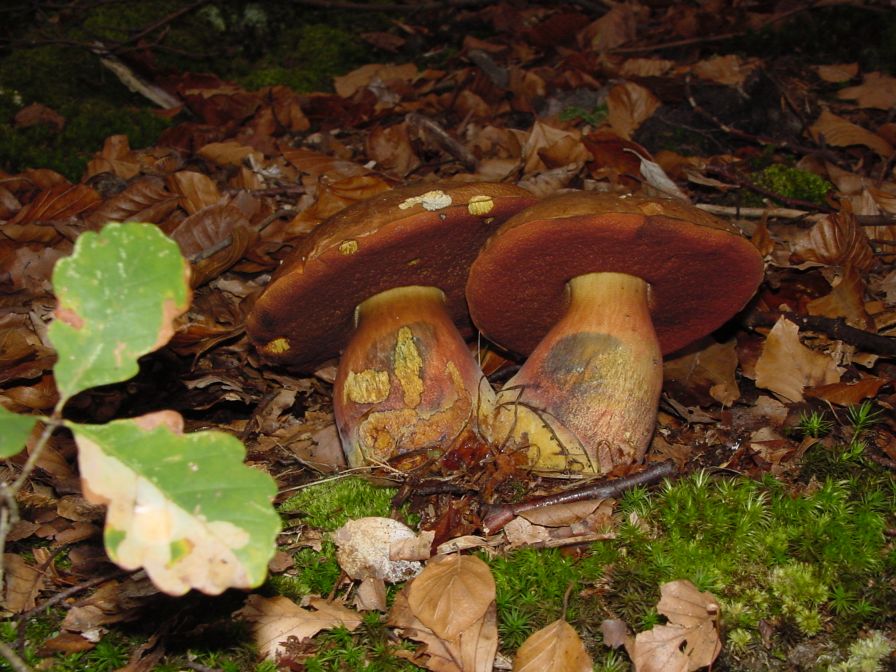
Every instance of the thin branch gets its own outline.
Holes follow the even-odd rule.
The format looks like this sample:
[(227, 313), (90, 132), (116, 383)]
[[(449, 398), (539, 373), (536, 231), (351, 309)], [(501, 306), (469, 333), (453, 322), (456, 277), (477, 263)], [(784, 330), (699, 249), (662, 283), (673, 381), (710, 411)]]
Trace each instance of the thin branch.
[[(855, 346), (865, 352), (891, 357), (896, 356), (896, 338), (884, 336), (850, 326), (841, 318), (832, 318), (823, 316), (807, 315), (799, 315), (789, 312), (782, 315), (802, 329), (814, 331)], [(746, 318), (746, 325), (752, 328), (761, 327), (773, 327), (781, 315), (760, 312), (751, 314)]]
[(527, 511), (548, 506), (592, 499), (604, 499), (617, 497), (625, 491), (635, 487), (655, 483), (676, 473), (676, 465), (670, 461), (649, 464), (644, 470), (635, 474), (612, 480), (605, 479), (566, 491), (535, 498), (516, 504), (499, 504), (485, 507), (483, 518), (483, 529), (488, 535), (501, 529), (517, 515)]

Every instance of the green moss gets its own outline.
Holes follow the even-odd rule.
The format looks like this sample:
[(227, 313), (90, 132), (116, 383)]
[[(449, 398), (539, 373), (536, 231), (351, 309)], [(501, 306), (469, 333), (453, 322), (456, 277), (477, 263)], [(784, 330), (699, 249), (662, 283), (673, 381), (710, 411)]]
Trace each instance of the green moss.
[(310, 484), (279, 506), (282, 513), (301, 513), (302, 519), (310, 528), (326, 531), (335, 531), (349, 520), (369, 516), (387, 517), (391, 510), (391, 501), (396, 489), (377, 486), (362, 478), (356, 477), (330, 479)]
[[(126, 134), (133, 149), (151, 146), (170, 122), (152, 114), (150, 110), (109, 106), (106, 102), (92, 99), (63, 105), (56, 110), (66, 118), (66, 125), (61, 131), (42, 124), (23, 129), (13, 128), (11, 116), (5, 115), (0, 124), (0, 168), (9, 172), (17, 172), (28, 167), (53, 168), (75, 182), (80, 179), (90, 158), (102, 148), (105, 138), (113, 134)], [(6, 112), (10, 106), (7, 98), (7, 105), (0, 105)]]
[(820, 204), (824, 204), (826, 196), (833, 186), (829, 181), (813, 173), (780, 164), (773, 164), (751, 175), (751, 181), (757, 186), (784, 197)]
[(253, 89), (276, 84), (282, 84), (302, 92), (332, 90), (332, 77), (345, 73), (363, 62), (369, 53), (355, 35), (343, 29), (326, 24), (311, 24), (290, 27), (283, 30), (278, 37), (277, 43), (271, 51), (253, 65), (250, 71), (239, 77), (238, 81), (247, 88)]

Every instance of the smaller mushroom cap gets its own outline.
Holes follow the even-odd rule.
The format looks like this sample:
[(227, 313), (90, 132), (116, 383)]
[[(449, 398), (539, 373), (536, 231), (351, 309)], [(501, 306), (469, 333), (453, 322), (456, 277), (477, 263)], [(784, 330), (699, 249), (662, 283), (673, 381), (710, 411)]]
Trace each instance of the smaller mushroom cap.
[(665, 198), (625, 197), (592, 192), (569, 192), (548, 198), (510, 218), (492, 235), (471, 268), (466, 289), (471, 318), (484, 335), (507, 349), (528, 355), (563, 314), (567, 306), (567, 282), (574, 277), (595, 272), (623, 273), (642, 278), (649, 284), (651, 316), (663, 354), (672, 352), (716, 329), (746, 304), (762, 280), (764, 267), (760, 253), (729, 224), (683, 202)]
[(436, 183), (394, 189), (348, 207), (321, 223), (287, 257), (255, 304), (247, 320), (247, 333), (267, 360), (307, 369), (340, 354), (354, 328), (354, 312), (357, 305), (376, 294), (397, 287), (417, 285), (438, 287), (445, 293), (447, 310), (457, 324), (468, 323), (464, 291), (468, 269), (486, 238), (508, 217), (537, 200), (531, 193), (508, 183)]

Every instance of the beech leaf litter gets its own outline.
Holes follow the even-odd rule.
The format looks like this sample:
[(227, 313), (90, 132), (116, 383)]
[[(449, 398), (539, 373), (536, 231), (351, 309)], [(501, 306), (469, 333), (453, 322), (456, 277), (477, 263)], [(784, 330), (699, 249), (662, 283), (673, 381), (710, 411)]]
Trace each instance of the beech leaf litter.
[[(398, 186), (435, 181), (505, 181), (543, 197), (571, 189), (677, 197), (728, 221), (761, 252), (766, 277), (753, 301), (717, 332), (665, 357), (663, 395), (646, 464), (618, 467), (610, 476), (620, 478), (669, 460), (683, 473), (709, 468), (755, 478), (795, 479), (810, 440), (793, 429), (815, 411), (842, 417), (866, 401), (880, 411), (864, 455), (882, 468), (896, 472), (896, 161), (896, 77), (855, 63), (746, 55), (720, 38), (777, 30), (792, 16), (813, 12), (812, 3), (633, 3), (432, 3), (391, 17), (389, 29), (360, 36), (381, 58), (333, 77), (330, 90), (300, 92), (280, 84), (249, 90), (211, 73), (152, 71), (151, 47), (125, 70), (148, 75), (178, 107), (164, 112), (175, 120), (153, 146), (137, 148), (125, 135), (111, 135), (97, 148), (77, 183), (42, 165), (0, 175), (0, 458), (0, 482), (15, 482), (36, 432), (28, 414), (48, 413), (57, 402), (51, 318), (76, 331), (78, 317), (52, 289), (53, 268), (64, 269), (80, 235), (96, 236), (108, 222), (146, 221), (174, 240), (188, 263), (192, 306), (174, 319), (171, 343), (141, 360), (136, 378), (94, 389), (72, 381), (66, 414), (85, 424), (144, 417), (169, 407), (187, 431), (213, 429), (244, 441), (250, 466), (275, 478), (283, 502), (296, 488), (346, 469), (332, 410), (333, 360), (307, 375), (267, 365), (248, 341), (246, 315), (282, 260), (328, 216)], [(323, 533), (303, 523), (284, 526), (269, 574), (295, 578), (294, 553), (333, 544), (341, 573), (332, 594), (274, 595), (268, 588), (239, 597), (232, 617), (249, 626), (258, 654), (294, 671), (319, 650), (319, 633), (362, 632), (369, 613), (383, 614), (395, 657), (433, 672), (585, 672), (598, 648), (625, 651), (637, 672), (690, 671), (712, 666), (725, 644), (721, 600), (684, 579), (658, 585), (657, 622), (649, 628), (611, 614), (588, 630), (571, 626), (565, 614), (528, 636), (514, 651), (505, 647), (492, 559), (520, 549), (560, 549), (579, 559), (589, 545), (616, 538), (621, 525), (640, 526), (638, 516), (620, 517), (617, 497), (567, 496), (578, 484), (537, 477), (512, 452), (472, 442), (452, 446), (435, 471), (426, 455), (361, 470), (397, 488), (390, 518), (362, 517)], [(50, 604), (65, 610), (60, 632), (41, 656), (92, 650), (103, 633), (143, 618), (164, 599), (142, 572), (120, 572), (104, 554), (100, 484), (115, 489), (103, 467), (79, 475), (75, 438), (54, 435), (15, 501), (22, 517), (6, 536), (3, 613), (26, 620)], [(506, 381), (520, 361), (474, 337), (471, 343), (489, 379)], [(178, 619), (171, 617), (122, 670), (152, 669)], [(15, 118), (18, 125), (63, 128), (67, 119), (47, 106), (29, 106)], [(810, 195), (759, 174), (774, 165), (827, 185)], [(540, 498), (537, 506), (517, 508), (499, 531), (484, 525), (489, 506)], [(120, 327), (138, 307), (117, 304), (111, 288), (106, 318)], [(452, 26), (452, 47), (440, 46), (440, 23)], [(586, 599), (601, 600), (601, 586), (591, 587)], [(165, 563), (151, 562), (146, 569), (165, 574)]]

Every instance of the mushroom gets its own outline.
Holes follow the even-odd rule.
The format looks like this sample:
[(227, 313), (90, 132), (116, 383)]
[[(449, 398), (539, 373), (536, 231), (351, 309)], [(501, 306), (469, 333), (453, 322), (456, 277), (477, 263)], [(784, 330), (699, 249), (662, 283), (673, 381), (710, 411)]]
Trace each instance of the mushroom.
[(747, 303), (763, 278), (763, 261), (756, 248), (730, 225), (683, 202), (662, 198), (624, 197), (588, 192), (570, 192), (550, 197), (510, 218), (492, 235), (470, 269), (466, 291), (471, 318), (485, 336), (506, 349), (529, 357), (497, 395), (494, 440), (525, 448), (535, 471), (560, 474), (606, 473), (616, 466), (641, 462), (653, 433), (662, 381), (662, 355), (677, 350), (720, 326)]
[(383, 462), (401, 453), (446, 446), (471, 431), (479, 431), (478, 419), (490, 419), (494, 394), (456, 325), (470, 325), (463, 292), (468, 268), (487, 236), (509, 216), (536, 201), (531, 193), (512, 185), (493, 183), (443, 183), (394, 189), (350, 206), (322, 223), (291, 252), (256, 302), (247, 320), (247, 332), (264, 359), (308, 371), (342, 352), (333, 391), (336, 424), (348, 463), (353, 466)]

